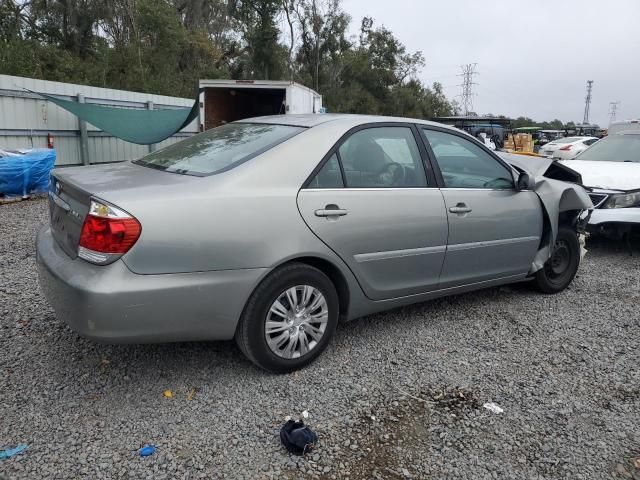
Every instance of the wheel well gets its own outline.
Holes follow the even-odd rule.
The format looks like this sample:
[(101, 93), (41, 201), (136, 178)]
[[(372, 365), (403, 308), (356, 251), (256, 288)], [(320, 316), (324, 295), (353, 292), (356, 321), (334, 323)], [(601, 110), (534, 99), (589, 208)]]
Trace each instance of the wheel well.
[(562, 226), (575, 227), (577, 223), (580, 212), (579, 210), (570, 210), (564, 211), (559, 213), (558, 222), (558, 227)]
[(350, 294), (348, 284), (342, 272), (334, 265), (329, 261), (316, 257), (299, 257), (291, 260), (284, 264), (297, 263), (303, 263), (318, 269), (328, 276), (334, 285), (338, 294), (339, 304), (339, 309), (341, 317), (347, 314), (350, 300)]

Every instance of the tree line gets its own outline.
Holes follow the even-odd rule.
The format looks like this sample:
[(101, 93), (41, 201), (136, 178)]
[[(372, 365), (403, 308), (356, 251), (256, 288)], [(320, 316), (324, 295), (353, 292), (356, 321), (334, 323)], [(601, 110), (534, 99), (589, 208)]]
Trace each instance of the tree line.
[(332, 112), (361, 113), (427, 118), (454, 114), (456, 103), (447, 99), (440, 84), (425, 85), (416, 76), (426, 62), (421, 52), (409, 52), (392, 31), (366, 17), (362, 19), (356, 35), (350, 35), (351, 18), (343, 9), (338, 0), (0, 0), (0, 72), (13, 75), (175, 96), (195, 97), (198, 78), (291, 80), (307, 85), (323, 95), (325, 106)]

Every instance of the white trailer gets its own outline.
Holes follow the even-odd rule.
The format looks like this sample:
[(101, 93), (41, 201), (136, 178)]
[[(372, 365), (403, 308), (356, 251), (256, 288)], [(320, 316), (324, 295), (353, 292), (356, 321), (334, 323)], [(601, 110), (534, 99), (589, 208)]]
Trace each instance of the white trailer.
[(247, 80), (199, 80), (199, 130), (203, 131), (230, 122), (247, 118), (266, 115), (322, 113), (322, 96), (313, 90), (298, 83), (287, 81)]

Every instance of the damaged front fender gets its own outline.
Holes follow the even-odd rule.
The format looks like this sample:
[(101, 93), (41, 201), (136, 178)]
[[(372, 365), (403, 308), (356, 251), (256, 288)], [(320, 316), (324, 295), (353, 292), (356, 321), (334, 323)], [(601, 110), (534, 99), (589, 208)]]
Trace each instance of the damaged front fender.
[(534, 185), (533, 189), (540, 199), (545, 216), (545, 227), (540, 247), (532, 263), (529, 274), (532, 274), (541, 269), (552, 254), (559, 227), (565, 222), (577, 229), (587, 220), (593, 208), (591, 200), (584, 188), (580, 184), (581, 178), (578, 173), (565, 166), (546, 158), (500, 153), (501, 157), (517, 169), (526, 172), (532, 177)]

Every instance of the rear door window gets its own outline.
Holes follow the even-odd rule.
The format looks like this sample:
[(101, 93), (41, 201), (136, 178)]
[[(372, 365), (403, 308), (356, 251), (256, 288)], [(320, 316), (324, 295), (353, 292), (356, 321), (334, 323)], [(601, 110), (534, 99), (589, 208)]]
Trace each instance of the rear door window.
[(342, 143), (338, 150), (339, 157), (342, 163), (347, 188), (426, 187), (427, 183), (422, 159), (417, 144), (410, 127), (398, 126), (373, 127), (360, 130), (355, 132)]
[(230, 169), (270, 149), (304, 130), (303, 127), (270, 124), (250, 123), (232, 123), (211, 129), (152, 153), (133, 162), (140, 165), (176, 173), (199, 176), (204, 176), (222, 172)]

